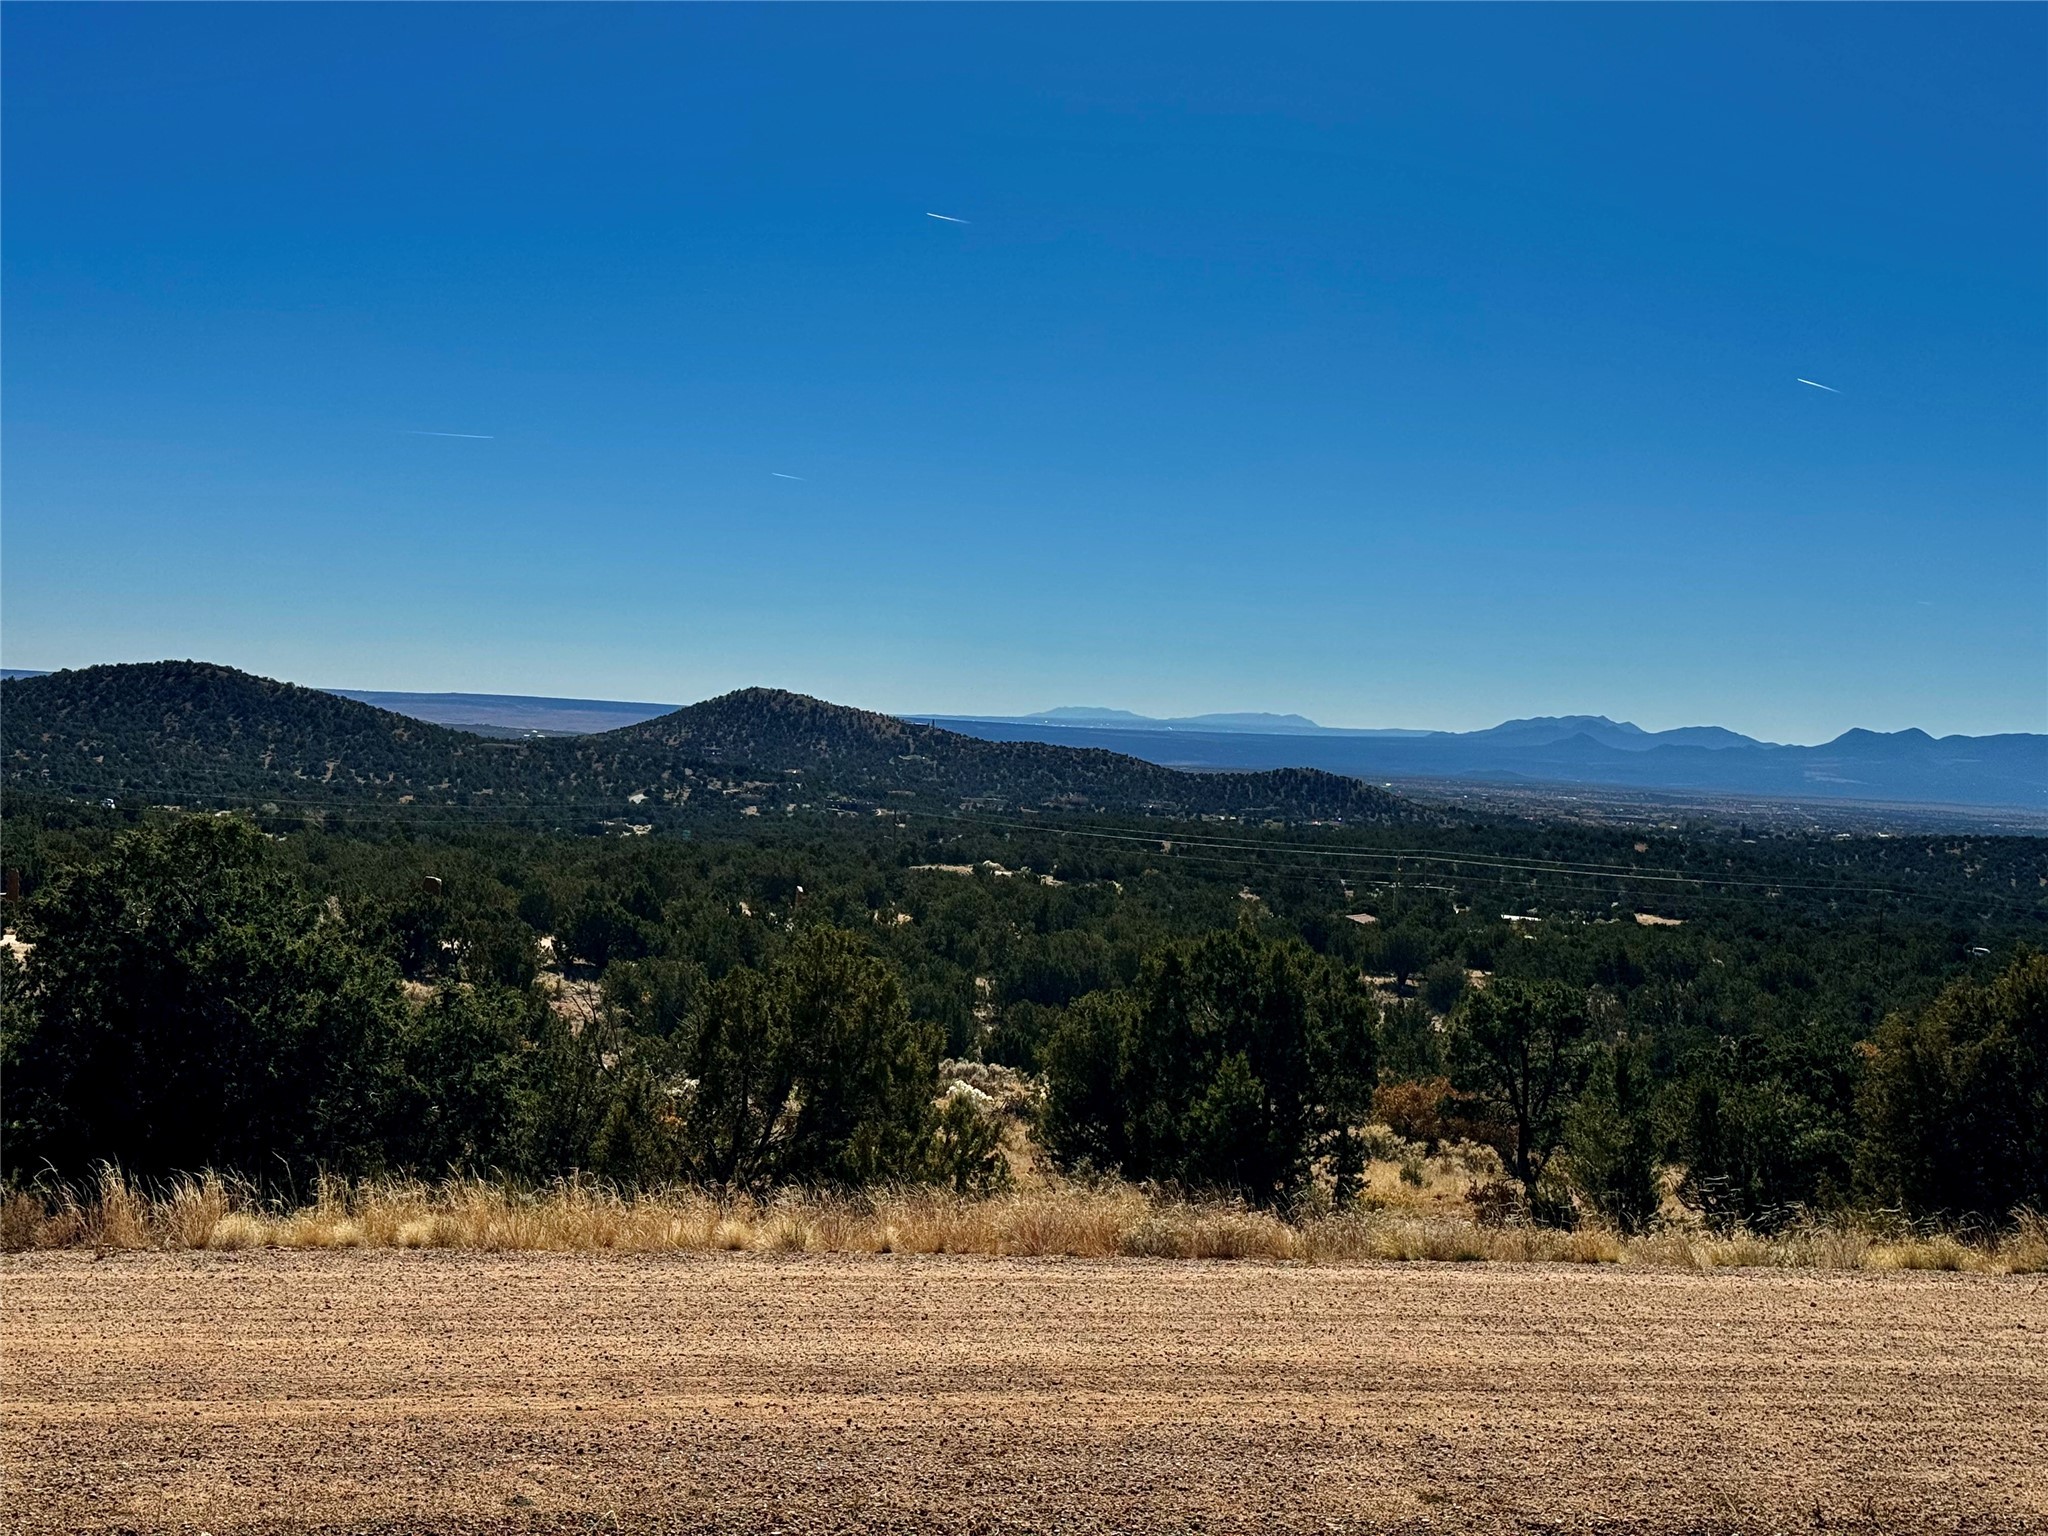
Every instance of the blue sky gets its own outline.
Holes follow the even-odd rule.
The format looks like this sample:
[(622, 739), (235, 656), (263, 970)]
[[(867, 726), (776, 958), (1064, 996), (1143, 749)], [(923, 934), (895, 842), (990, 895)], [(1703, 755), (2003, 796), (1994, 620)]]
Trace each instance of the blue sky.
[(688, 700), (759, 682), (883, 709), (1008, 712), (1087, 702), (1165, 713), (1267, 707), (1347, 725), (1462, 727), (1568, 710), (1817, 741), (1851, 725), (1973, 732), (2048, 728), (2048, 17), (2042, 7), (1083, 7), (14, 6), (4, 12), (4, 659), (18, 667), (194, 655), (317, 684)]

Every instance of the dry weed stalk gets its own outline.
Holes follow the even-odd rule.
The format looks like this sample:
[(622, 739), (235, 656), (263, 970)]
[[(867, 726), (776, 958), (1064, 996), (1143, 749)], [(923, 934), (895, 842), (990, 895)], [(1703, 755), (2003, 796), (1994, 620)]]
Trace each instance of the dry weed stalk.
[(1166, 1196), (1128, 1185), (1055, 1185), (974, 1199), (923, 1188), (844, 1193), (786, 1191), (765, 1200), (688, 1188), (629, 1194), (578, 1179), (531, 1191), (470, 1177), (438, 1183), (321, 1181), (310, 1204), (286, 1209), (269, 1203), (252, 1187), (209, 1174), (150, 1190), (109, 1167), (89, 1190), (13, 1191), (0, 1200), (0, 1246), (10, 1251), (59, 1248), (204, 1250), (382, 1248), (641, 1253), (867, 1253), (1339, 1263), (1390, 1261), (1620, 1264), (1701, 1270), (1754, 1267), (1824, 1270), (1939, 1270), (2000, 1274), (2048, 1273), (2048, 1217), (2023, 1212), (2009, 1231), (1993, 1234), (1874, 1234), (1853, 1225), (1817, 1223), (1773, 1234), (1720, 1236), (1675, 1225), (1632, 1239), (1597, 1226), (1564, 1231), (1523, 1225), (1483, 1226), (1430, 1192), (1400, 1206), (1368, 1200), (1347, 1211), (1284, 1216), (1230, 1202)]

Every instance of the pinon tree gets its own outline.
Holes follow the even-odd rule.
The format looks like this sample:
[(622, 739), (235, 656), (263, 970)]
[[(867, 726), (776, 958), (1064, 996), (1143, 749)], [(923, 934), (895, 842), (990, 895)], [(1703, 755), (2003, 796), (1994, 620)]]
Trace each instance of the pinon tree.
[(2024, 951), (1989, 985), (1959, 980), (1920, 1012), (1889, 1017), (1871, 1042), (1859, 1106), (1865, 1127), (1858, 1172), (1871, 1195), (1919, 1214), (2002, 1221), (2021, 1208), (2048, 1212), (2048, 955)]
[(1467, 995), (1455, 1020), (1452, 1043), (1453, 1083), (1493, 1109), (1502, 1126), (1502, 1151), (1522, 1188), (1528, 1211), (1540, 1217), (1562, 1215), (1548, 1207), (1538, 1192), (1544, 1172), (1562, 1143), (1567, 1116), (1585, 1080), (1589, 1061), (1584, 1042), (1590, 1025), (1586, 995), (1560, 982), (1496, 978), (1490, 985)]
[(1340, 1200), (1352, 1194), (1362, 1162), (1355, 1133), (1367, 1117), (1376, 1069), (1374, 1005), (1354, 976), (1292, 940), (1272, 940), (1243, 929), (1164, 948), (1128, 994), (1098, 994), (1072, 1007), (1046, 1046), (1046, 1136), (1056, 1158), (1140, 1178), (1230, 1189), (1265, 1204), (1282, 1201), (1298, 1191), (1318, 1159), (1328, 1159)]
[(6, 1139), (11, 1169), (48, 1165), (72, 1177), (105, 1160), (141, 1176), (217, 1167), (266, 1181), (303, 1180), (320, 1168), (361, 1169), (380, 1160), (374, 1136), (400, 1082), (405, 1013), (395, 966), (356, 947), (340, 922), (272, 867), (267, 838), (243, 822), (206, 817), (126, 833), (104, 859), (65, 871), (26, 904), (19, 930), (34, 947), (9, 976), (0, 1056), (6, 1082)]
[(855, 1184), (924, 1177), (934, 1141), (937, 1065), (942, 1042), (934, 1025), (912, 1019), (901, 981), (889, 966), (866, 952), (853, 934), (823, 927), (801, 934), (763, 970), (739, 966), (705, 989), (686, 1054), (691, 1089), (683, 1112), (690, 1172), (722, 1186), (756, 1187), (793, 1181)]
[(1574, 1187), (1591, 1206), (1626, 1235), (1640, 1233), (1656, 1218), (1661, 1196), (1661, 1169), (1656, 1087), (1647, 1042), (1620, 1036), (1596, 1052), (1585, 1091), (1566, 1116), (1565, 1137)]

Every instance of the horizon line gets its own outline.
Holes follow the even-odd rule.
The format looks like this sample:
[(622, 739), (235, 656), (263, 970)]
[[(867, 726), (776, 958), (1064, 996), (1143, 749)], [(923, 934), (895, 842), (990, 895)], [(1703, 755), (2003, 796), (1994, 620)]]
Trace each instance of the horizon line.
[[(1426, 727), (1391, 725), (1330, 725), (1295, 712), (1260, 710), (1209, 710), (1194, 714), (1153, 716), (1130, 710), (1133, 721), (1048, 721), (1049, 711), (1017, 712), (942, 710), (903, 710), (849, 703), (802, 689), (767, 683), (746, 683), (715, 690), (686, 703), (620, 699), (594, 695), (525, 693), (487, 688), (398, 688), (306, 683), (224, 662), (202, 662), (339, 696), (366, 693), (421, 697), (475, 697), (602, 706), (651, 707), (670, 712), (753, 688), (787, 692), (909, 721), (979, 720), (1000, 723), (1048, 724), (1078, 729), (1140, 729), (1147, 725), (1175, 725), (1210, 717), (1263, 714), (1307, 720), (1313, 731), (1262, 731), (1250, 727), (1230, 734), (1308, 735), (1403, 731), (1450, 736), (1478, 734), (1509, 724), (1534, 720), (1602, 720), (1655, 736), (1677, 730), (1719, 729), (1745, 737), (1761, 746), (1818, 748), (1856, 731), (1888, 736), (1917, 732), (1933, 740), (2048, 735), (2048, 721), (2031, 728), (1936, 732), (1915, 724), (1889, 729), (1854, 724), (1817, 740), (1773, 740), (1713, 722), (1693, 721), (1683, 725), (1652, 728), (1610, 714), (1579, 710), (1540, 710), (1466, 727)], [(141, 661), (94, 662), (67, 668), (0, 667), (0, 676), (25, 678), (101, 666), (145, 666), (180, 660), (199, 662), (199, 657), (160, 657)], [(1108, 706), (1051, 706), (1055, 708), (1096, 709)]]

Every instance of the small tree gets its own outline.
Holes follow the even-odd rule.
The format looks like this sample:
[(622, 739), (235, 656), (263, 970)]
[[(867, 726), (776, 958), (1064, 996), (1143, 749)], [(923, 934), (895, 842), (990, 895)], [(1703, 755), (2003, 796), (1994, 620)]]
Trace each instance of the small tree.
[(764, 973), (740, 966), (706, 989), (689, 1057), (694, 1096), (689, 1108), (687, 1139), (695, 1172), (713, 1182), (750, 1187), (794, 1180), (858, 1183), (920, 1176), (929, 1158), (940, 1042), (935, 1028), (912, 1019), (900, 982), (888, 965), (864, 952), (857, 937), (839, 930), (816, 929), (802, 935)]
[(1768, 1231), (1787, 1223), (1803, 1210), (1838, 1197), (1850, 1150), (1846, 1131), (1834, 1114), (1776, 1074), (1750, 1076), (1736, 1052), (1728, 1052), (1679, 1089), (1680, 1150), (1686, 1171), (1680, 1194), (1700, 1210), (1713, 1229)]
[(1888, 1018), (1871, 1045), (1860, 1101), (1865, 1130), (1859, 1161), (1861, 1182), (1877, 1197), (1920, 1213), (2002, 1219), (2018, 1207), (2048, 1210), (2048, 955), (2024, 952), (1988, 987), (1960, 980), (1919, 1013)]
[(1394, 1077), (1405, 1079), (1433, 1078), (1445, 1072), (1446, 1033), (1423, 999), (1407, 998), (1392, 1001), (1381, 1008), (1380, 1055), (1383, 1069)]
[(1376, 1066), (1373, 1004), (1354, 978), (1294, 940), (1274, 941), (1241, 929), (1168, 948), (1153, 958), (1131, 996), (1094, 995), (1077, 1003), (1051, 1037), (1044, 1053), (1048, 1098), (1043, 1129), (1056, 1158), (1129, 1175), (1228, 1188), (1265, 1203), (1284, 1199), (1300, 1186), (1317, 1158), (1328, 1158), (1340, 1200), (1351, 1195), (1363, 1163), (1355, 1138), (1368, 1113)]
[(1045, 1100), (1040, 1116), (1039, 1135), (1054, 1161), (1065, 1167), (1107, 1173), (1124, 1168), (1129, 1161), (1124, 1053), (1135, 1028), (1135, 997), (1123, 992), (1100, 992), (1083, 997), (1065, 1010), (1041, 1049), (1039, 1059), (1045, 1086)]
[(1431, 965), (1425, 975), (1423, 986), (1423, 997), (1430, 1010), (1442, 1016), (1452, 1013), (1467, 990), (1468, 980), (1465, 970), (1454, 958)]
[(964, 1093), (950, 1093), (943, 1102), (938, 1115), (930, 1169), (933, 1178), (961, 1195), (988, 1195), (1011, 1187), (1012, 1178), (1009, 1163), (1003, 1152), (1003, 1119)]
[(1379, 952), (1380, 962), (1394, 978), (1397, 990), (1405, 993), (1412, 977), (1429, 964), (1431, 956), (1431, 945), (1426, 937), (1411, 927), (1403, 925), (1386, 932), (1381, 942)]
[(9, 983), (0, 1050), (6, 1086), (5, 1139), (11, 1167), (50, 1163), (71, 1176), (104, 1159), (144, 1176), (212, 1167), (301, 1182), (322, 1167), (371, 1171), (378, 1154), (373, 1134), (400, 1083), (398, 1055), (404, 1015), (395, 968), (353, 945), (341, 924), (275, 871), (264, 836), (235, 819), (187, 818), (166, 829), (145, 828), (120, 836), (105, 860), (66, 871), (27, 904), (19, 923), (34, 948)]
[(1500, 1114), (1504, 1124), (1503, 1153), (1533, 1215), (1555, 1219), (1563, 1215), (1539, 1199), (1539, 1181), (1562, 1141), (1566, 1116), (1583, 1083), (1587, 1062), (1583, 1043), (1589, 1022), (1585, 996), (1559, 983), (1497, 979), (1486, 988), (1469, 994), (1457, 1019), (1453, 1037), (1454, 1083)]
[(408, 1021), (404, 1051), (406, 1086), (388, 1130), (395, 1163), (438, 1174), (453, 1168), (527, 1173), (533, 1166), (536, 1124), (546, 1089), (536, 1068), (535, 1033), (557, 1026), (544, 1001), (520, 994), (446, 986)]
[(1646, 1229), (1655, 1218), (1661, 1199), (1659, 1145), (1655, 1114), (1655, 1093), (1646, 1044), (1622, 1036), (1596, 1055), (1586, 1091), (1567, 1115), (1565, 1140), (1574, 1187), (1596, 1210), (1624, 1233), (1633, 1235)]
[(557, 940), (564, 955), (582, 961), (601, 973), (615, 960), (636, 960), (648, 953), (649, 944), (643, 923), (621, 904), (604, 893), (592, 891), (572, 910)]

